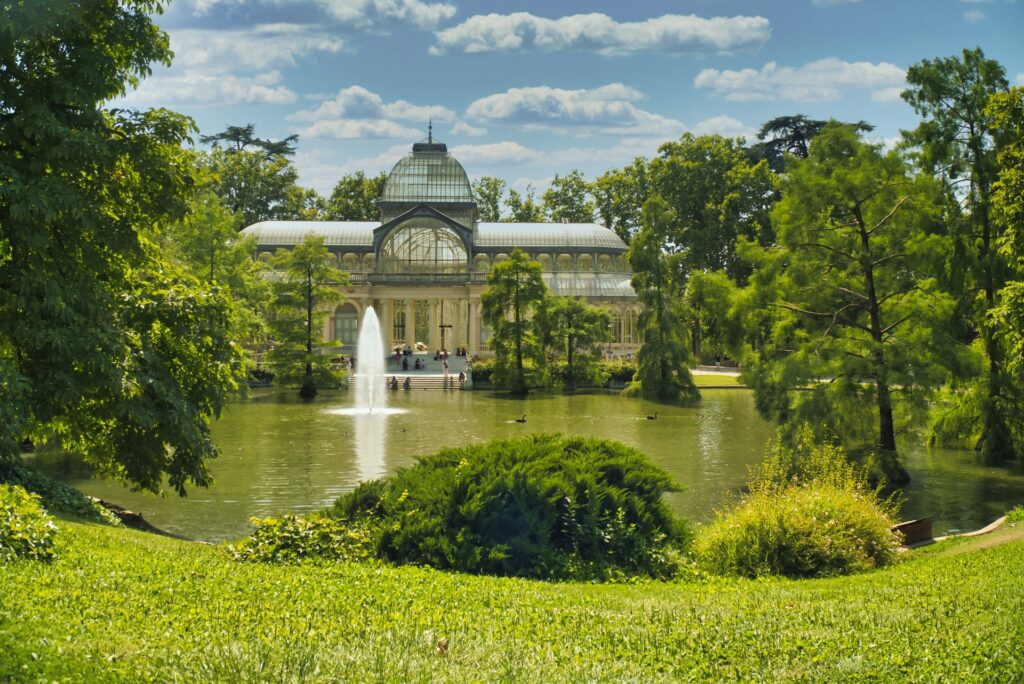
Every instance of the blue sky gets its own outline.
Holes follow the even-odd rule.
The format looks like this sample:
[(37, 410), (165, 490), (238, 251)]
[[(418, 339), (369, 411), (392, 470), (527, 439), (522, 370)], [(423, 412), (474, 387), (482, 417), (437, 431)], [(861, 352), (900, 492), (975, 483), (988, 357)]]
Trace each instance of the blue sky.
[(192, 116), (204, 134), (219, 132), (227, 125), (254, 123), (261, 138), (300, 134), (296, 163), (302, 184), (327, 194), (343, 173), (387, 170), (425, 134), (428, 115), (433, 117), (435, 137), (447, 143), (472, 177), (495, 174), (523, 190), (529, 183), (541, 192), (553, 176), (578, 168), (590, 179), (639, 155), (652, 156), (660, 143), (686, 132), (752, 136), (761, 123), (777, 115), (796, 114), (873, 122), (878, 140), (891, 140), (917, 123), (914, 113), (899, 97), (906, 67), (922, 59), (959, 54), (963, 48), (979, 46), (1005, 66), (1010, 83), (1024, 85), (1024, 3), (1011, 0), (722, 0), (632, 1), (308, 0), (174, 0), (157, 22), (169, 33), (176, 57), (171, 69), (161, 67), (123, 102), (138, 107), (164, 106)]

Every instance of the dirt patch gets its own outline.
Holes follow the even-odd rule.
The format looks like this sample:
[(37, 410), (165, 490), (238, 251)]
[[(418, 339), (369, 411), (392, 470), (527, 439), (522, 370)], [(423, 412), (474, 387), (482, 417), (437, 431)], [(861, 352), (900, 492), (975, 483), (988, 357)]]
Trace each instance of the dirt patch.
[(954, 556), (978, 551), (999, 546), (1008, 543), (1024, 540), (1024, 523), (1014, 523), (1012, 524), (1004, 524), (997, 529), (989, 533), (972, 538), (967, 542), (958, 544), (937, 554), (941, 556)]

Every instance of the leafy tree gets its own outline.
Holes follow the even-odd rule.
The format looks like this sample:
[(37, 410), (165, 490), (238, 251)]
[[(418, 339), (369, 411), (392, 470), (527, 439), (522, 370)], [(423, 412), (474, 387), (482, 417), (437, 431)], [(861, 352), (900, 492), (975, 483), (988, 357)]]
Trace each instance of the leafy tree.
[(200, 137), (201, 142), (219, 149), (224, 142), (224, 149), (235, 152), (259, 150), (267, 159), (293, 156), (299, 135), (292, 135), (280, 141), (256, 138), (254, 134), (254, 124), (248, 124), (244, 126), (229, 126), (221, 133)]
[(490, 222), (496, 222), (501, 220), (501, 202), (508, 184), (504, 180), (494, 177), (484, 176), (473, 183), (473, 192), (477, 203), (481, 221)]
[(1006, 285), (1008, 270), (1007, 258), (997, 250), (1003, 227), (993, 214), (993, 192), (998, 172), (996, 153), (1002, 137), (985, 108), (991, 96), (1008, 91), (1003, 66), (986, 58), (980, 48), (963, 51), (962, 59), (955, 56), (922, 61), (907, 70), (908, 87), (902, 97), (924, 118), (916, 129), (905, 134), (909, 142), (918, 148), (921, 167), (940, 176), (957, 202), (948, 229), (953, 236), (956, 250), (948, 280), (950, 288), (961, 296), (961, 311), (968, 320), (965, 343), (980, 333), (988, 366), (975, 391), (981, 427), (977, 445), (987, 462), (1001, 461), (1021, 452), (1011, 433), (1020, 399), (1020, 385), (1005, 371), (1006, 355), (996, 328), (987, 322), (999, 304), (1000, 290)]
[(200, 154), (199, 161), (201, 166), (214, 180), (217, 194), (223, 198), (232, 211), (241, 215), (244, 226), (268, 220), (290, 220), (299, 218), (304, 199), (296, 196), (298, 174), (290, 160), (281, 156), (269, 157), (262, 151), (214, 149)]
[(263, 320), (269, 300), (269, 282), (265, 277), (265, 265), (252, 257), (256, 250), (255, 237), (238, 235), (240, 216), (231, 213), (222, 200), (209, 187), (195, 195), (190, 203), (188, 212), (183, 219), (171, 225), (155, 238), (165, 254), (184, 266), (190, 274), (198, 279), (226, 290), (235, 306), (234, 318), (236, 325), (233, 338), (251, 350), (262, 345)]
[(495, 353), (495, 385), (509, 390), (514, 394), (527, 394), (528, 388), (524, 359), (531, 359), (535, 367), (540, 368), (543, 364), (542, 348), (534, 332), (531, 318), (538, 312), (544, 301), (547, 289), (542, 279), (542, 269), (538, 263), (530, 261), (525, 253), (517, 248), (512, 253), (509, 259), (495, 265), (488, 277), (488, 287), (481, 296), (484, 322), (492, 328), (492, 336), (488, 342)]
[(327, 220), (327, 201), (316, 190), (309, 188), (303, 188), (297, 185), (293, 185), (287, 189), (284, 201), (275, 209), (278, 215), (289, 220), (316, 221)]
[(711, 355), (722, 354), (728, 345), (728, 330), (726, 322), (729, 318), (736, 287), (732, 280), (722, 271), (705, 272), (697, 271), (692, 273), (688, 279), (684, 296), (684, 300), (692, 319), (692, 353), (699, 360), (705, 360), (704, 350), (706, 346), (712, 347)]
[[(773, 215), (785, 268), (777, 274), (778, 311), (771, 348), (753, 359), (748, 374), (755, 390), (758, 409), (789, 427), (812, 423), (820, 440), (842, 438), (855, 447), (870, 443), (888, 453), (880, 456), (893, 482), (907, 478), (892, 456), (896, 448), (896, 397), (908, 407), (921, 406), (928, 390), (944, 382), (943, 356), (955, 353), (953, 342), (940, 331), (953, 305), (941, 295), (932, 273), (944, 257), (945, 240), (927, 234), (939, 222), (940, 190), (928, 174), (912, 178), (898, 152), (883, 155), (878, 147), (861, 142), (851, 126), (828, 125), (812, 143), (809, 159), (793, 163), (783, 183), (783, 197)], [(872, 411), (875, 428), (871, 438)]]
[(591, 189), (596, 201), (597, 210), (605, 226), (612, 229), (628, 244), (634, 235), (640, 228), (641, 211), (649, 196), (649, 182), (648, 163), (643, 157), (637, 157), (631, 165), (609, 171), (595, 179)]
[[(751, 146), (750, 152), (755, 162), (764, 159), (775, 173), (782, 173), (785, 169), (785, 158), (787, 154), (799, 159), (807, 159), (811, 140), (820, 133), (829, 122), (825, 120), (815, 120), (799, 114), (773, 118), (762, 125), (756, 136), (759, 142)], [(866, 122), (861, 121), (850, 125), (858, 132), (871, 132), (875, 127)]]
[(279, 250), (273, 260), (273, 265), (279, 276), (274, 285), (274, 299), (270, 324), (274, 345), (268, 355), (276, 376), (285, 382), (300, 382), (299, 396), (309, 400), (318, 394), (318, 385), (334, 381), (329, 358), (317, 352), (316, 348), (327, 312), (342, 300), (339, 286), (347, 284), (347, 274), (331, 266), (331, 255), (324, 246), (323, 238), (311, 234), (290, 250)]
[(188, 483), (208, 484), (207, 461), (217, 453), (209, 438), (209, 424), (234, 388), (238, 356), (227, 335), (230, 307), (220, 293), (206, 288), (160, 259), (142, 235), (181, 218), (190, 191), (192, 166), (182, 145), (195, 128), (190, 120), (168, 111), (103, 110), (102, 104), (118, 97), (150, 73), (152, 63), (170, 64), (168, 38), (148, 18), (164, 4), (148, 0), (23, 0), (6, 3), (0, 17), (0, 217), (0, 369), (0, 461), (17, 459), (17, 445), (25, 436), (38, 440), (54, 434), (102, 470), (145, 489), (158, 490), (165, 475), (180, 494)]
[(643, 343), (637, 354), (637, 370), (632, 383), (624, 392), (628, 395), (638, 395), (651, 400), (672, 403), (699, 399), (699, 392), (691, 377), (687, 365), (689, 354), (683, 338), (681, 304), (673, 295), (672, 276), (673, 257), (665, 254), (661, 248), (664, 235), (672, 231), (675, 214), (665, 201), (656, 195), (644, 205), (641, 230), (631, 242), (628, 254), (633, 272), (632, 284), (637, 293), (638, 300), (644, 307), (639, 317), (638, 326)]
[(600, 359), (601, 343), (611, 339), (611, 316), (607, 311), (574, 297), (558, 296), (548, 296), (540, 307), (534, 320), (541, 341), (544, 346), (558, 354), (564, 354), (566, 361), (566, 374), (564, 382), (566, 390), (574, 390), (579, 379), (586, 378), (594, 363)]
[(594, 222), (594, 205), (590, 197), (590, 187), (578, 170), (574, 170), (562, 178), (556, 174), (549, 189), (543, 194), (543, 202), (544, 210), (553, 222), (586, 223)]
[(775, 176), (764, 162), (750, 164), (741, 138), (726, 138), (719, 136), (696, 136), (686, 133), (677, 141), (665, 143), (659, 149), (659, 154), (650, 164), (650, 185), (675, 212), (671, 226), (666, 226), (663, 247), (680, 258), (673, 261), (677, 269), (675, 279), (677, 286), (684, 287), (687, 274), (693, 270), (723, 270), (733, 279), (742, 282), (747, 274), (747, 267), (736, 255), (737, 238), (741, 237), (768, 245), (773, 239), (769, 213), (775, 200)]
[(506, 201), (510, 214), (502, 220), (509, 222), (534, 223), (544, 221), (544, 209), (536, 200), (532, 186), (528, 186), (524, 196), (514, 190), (510, 190)]
[(381, 216), (377, 203), (382, 195), (387, 176), (383, 172), (374, 177), (368, 177), (361, 170), (343, 177), (335, 186), (330, 197), (327, 201), (324, 216), (326, 220), (345, 221), (375, 221)]

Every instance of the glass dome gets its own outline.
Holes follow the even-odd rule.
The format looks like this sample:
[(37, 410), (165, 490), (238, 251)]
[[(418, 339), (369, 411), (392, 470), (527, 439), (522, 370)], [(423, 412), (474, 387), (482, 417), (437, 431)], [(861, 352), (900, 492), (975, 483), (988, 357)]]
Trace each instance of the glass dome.
[(462, 239), (444, 223), (435, 219), (415, 218), (402, 224), (390, 232), (381, 245), (379, 265), (380, 273), (399, 274), (417, 274), (428, 275), (468, 273), (468, 255)]
[(446, 145), (442, 143), (429, 142), (414, 144), (412, 152), (397, 163), (389, 175), (381, 197), (381, 202), (418, 203), (472, 203), (474, 199), (468, 176), (460, 163), (448, 153)]

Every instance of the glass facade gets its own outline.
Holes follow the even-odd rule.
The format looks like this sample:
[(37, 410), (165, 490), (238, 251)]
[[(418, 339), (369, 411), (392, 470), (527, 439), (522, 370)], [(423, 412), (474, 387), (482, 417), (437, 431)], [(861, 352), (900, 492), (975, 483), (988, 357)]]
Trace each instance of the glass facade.
[(438, 143), (422, 143), (414, 146), (414, 151), (396, 164), (388, 178), (381, 199), (385, 203), (437, 203), (442, 204), (474, 202), (472, 191), (466, 172), (458, 161), (448, 153), (445, 145)]
[(387, 237), (381, 246), (377, 272), (391, 274), (418, 275), (468, 274), (468, 256), (462, 239), (444, 223), (435, 219), (423, 218), (414, 218), (394, 229)]

